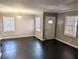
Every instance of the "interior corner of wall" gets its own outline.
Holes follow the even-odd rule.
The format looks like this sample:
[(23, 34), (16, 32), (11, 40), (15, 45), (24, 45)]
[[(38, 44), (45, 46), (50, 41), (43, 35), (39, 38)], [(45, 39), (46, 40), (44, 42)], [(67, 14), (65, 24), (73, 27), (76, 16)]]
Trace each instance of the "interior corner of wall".
[(43, 39), (40, 37), (36, 35), (34, 36), (36, 37), (42, 41)]

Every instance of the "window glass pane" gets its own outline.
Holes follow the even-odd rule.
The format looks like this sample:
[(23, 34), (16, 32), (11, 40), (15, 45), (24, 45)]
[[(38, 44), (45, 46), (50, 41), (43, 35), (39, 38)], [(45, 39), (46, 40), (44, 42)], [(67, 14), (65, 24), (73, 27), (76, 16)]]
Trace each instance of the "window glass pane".
[(14, 18), (12, 17), (3, 16), (3, 24), (4, 32), (6, 32), (15, 31), (14, 20)]
[(65, 20), (65, 24), (64, 35), (66, 35), (72, 37), (76, 37), (77, 25), (78, 17), (76, 16), (66, 16)]
[(35, 23), (36, 31), (40, 32), (40, 17), (36, 17)]

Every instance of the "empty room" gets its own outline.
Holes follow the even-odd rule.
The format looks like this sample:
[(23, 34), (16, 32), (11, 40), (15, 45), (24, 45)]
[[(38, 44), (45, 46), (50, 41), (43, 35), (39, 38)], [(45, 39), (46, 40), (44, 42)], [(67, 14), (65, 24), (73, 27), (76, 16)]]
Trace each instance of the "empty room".
[(0, 59), (78, 59), (78, 0), (0, 0)]

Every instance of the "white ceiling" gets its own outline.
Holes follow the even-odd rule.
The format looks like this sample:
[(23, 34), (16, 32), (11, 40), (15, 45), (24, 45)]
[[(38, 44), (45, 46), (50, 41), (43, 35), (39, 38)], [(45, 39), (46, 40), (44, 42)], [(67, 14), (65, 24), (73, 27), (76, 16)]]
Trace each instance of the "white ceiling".
[(42, 11), (47, 12), (63, 12), (73, 10), (77, 10), (77, 6), (78, 2), (77, 4), (78, 0), (0, 0), (0, 12), (18, 12), (18, 10), (22, 11), (26, 13), (29, 12), (27, 13), (31, 13), (44, 12)]

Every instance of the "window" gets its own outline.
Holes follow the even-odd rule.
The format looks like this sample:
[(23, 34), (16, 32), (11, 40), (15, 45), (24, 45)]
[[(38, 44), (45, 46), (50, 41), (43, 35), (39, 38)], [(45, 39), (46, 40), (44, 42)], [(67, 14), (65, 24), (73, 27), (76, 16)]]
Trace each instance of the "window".
[(65, 24), (64, 35), (66, 35), (72, 37), (76, 37), (77, 25), (78, 17), (76, 16), (66, 16), (65, 20)]
[(15, 30), (14, 18), (9, 16), (3, 16), (3, 24), (4, 32), (14, 32)]
[(40, 32), (40, 17), (36, 17), (35, 21), (35, 25), (36, 31)]

